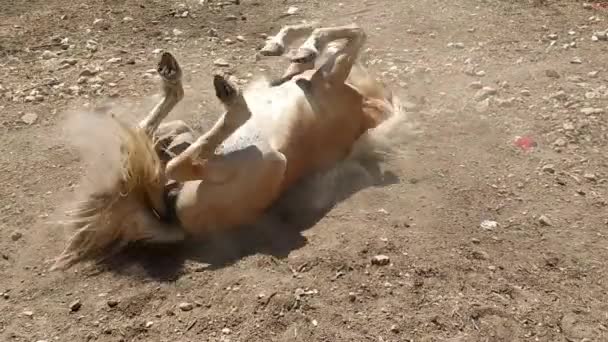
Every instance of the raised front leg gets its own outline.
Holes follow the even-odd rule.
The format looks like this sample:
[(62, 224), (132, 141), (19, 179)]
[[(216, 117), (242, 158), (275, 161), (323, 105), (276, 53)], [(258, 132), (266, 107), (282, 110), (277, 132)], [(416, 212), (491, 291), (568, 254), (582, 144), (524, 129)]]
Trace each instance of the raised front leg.
[(166, 173), (168, 178), (179, 181), (184, 181), (205, 178), (205, 165), (209, 160), (215, 156), (215, 151), (222, 143), (251, 117), (251, 113), (241, 91), (233, 84), (222, 76), (216, 75), (213, 82), (217, 97), (223, 104), (226, 109), (226, 111), (218, 120), (210, 130), (205, 133), (200, 137), (183, 152), (174, 158), (167, 164)]
[(292, 43), (299, 39), (309, 36), (313, 31), (316, 25), (312, 23), (310, 24), (289, 25), (283, 27), (276, 35), (268, 38), (264, 47), (260, 50), (260, 54), (264, 56), (281, 56)]
[(159, 126), (162, 121), (184, 96), (182, 84), (182, 71), (176, 59), (169, 52), (164, 52), (161, 57), (157, 69), (162, 81), (163, 98), (143, 120), (139, 123), (139, 127), (145, 131), (151, 137)]
[(357, 59), (366, 39), (366, 35), (364, 31), (354, 24), (345, 26), (315, 29), (311, 35), (302, 45), (296, 54), (292, 59), (292, 65), (305, 64), (313, 63), (323, 50), (327, 48), (329, 43), (344, 39), (346, 43), (342, 45), (336, 45), (328, 58), (319, 68), (315, 73), (311, 82), (321, 82), (344, 83), (348, 77), (353, 66)]

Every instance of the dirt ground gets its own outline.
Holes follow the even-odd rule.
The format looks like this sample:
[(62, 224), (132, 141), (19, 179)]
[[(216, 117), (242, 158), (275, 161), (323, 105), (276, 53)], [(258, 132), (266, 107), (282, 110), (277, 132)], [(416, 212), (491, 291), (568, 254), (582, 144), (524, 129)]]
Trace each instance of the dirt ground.
[[(608, 248), (607, 179), (608, 43), (600, 31), (608, 29), (608, 5), (575, 1), (407, 0), (244, 0), (240, 1), (80, 0), (19, 0), (0, 2), (0, 253), (0, 336), (2, 341), (581, 341), (608, 341)], [(184, 119), (199, 129), (208, 128), (220, 110), (210, 88), (212, 69), (226, 69), (245, 82), (258, 74), (279, 75), (284, 59), (254, 57), (264, 41), (263, 34), (273, 34), (284, 24), (316, 19), (326, 25), (356, 22), (368, 32), (367, 62), (372, 71), (388, 82), (405, 101), (422, 133), (404, 148), (405, 154), (385, 165), (385, 182), (363, 188), (338, 203), (317, 222), (295, 217), (293, 226), (239, 232), (192, 246), (154, 251), (134, 251), (105, 266), (79, 266), (67, 272), (48, 272), (48, 260), (61, 252), (69, 234), (47, 223), (78, 185), (82, 164), (62, 138), (63, 112), (111, 100), (126, 104), (140, 117), (150, 108), (158, 86), (153, 70), (160, 50), (174, 51), (185, 71), (186, 99), (171, 116)], [(377, 254), (391, 258), (387, 266), (371, 265)], [(216, 66), (221, 57), (228, 67)]]

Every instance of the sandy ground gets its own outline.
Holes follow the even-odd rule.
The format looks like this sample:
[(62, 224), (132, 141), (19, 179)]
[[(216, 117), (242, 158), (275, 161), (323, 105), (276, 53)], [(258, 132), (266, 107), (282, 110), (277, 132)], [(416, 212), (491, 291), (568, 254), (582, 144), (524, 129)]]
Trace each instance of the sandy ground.
[[(608, 77), (606, 66), (608, 5), (573, 1), (481, 1), (301, 0), (183, 1), (135, 0), (115, 1), (20, 0), (0, 3), (0, 252), (0, 336), (2, 341), (534, 341), (608, 341), (607, 217), (606, 213)], [(89, 107), (110, 99), (141, 117), (152, 106), (158, 86), (153, 70), (160, 50), (174, 51), (185, 71), (186, 99), (170, 117), (184, 119), (200, 130), (210, 126), (220, 108), (211, 91), (211, 73), (220, 58), (230, 65), (224, 68), (245, 82), (258, 74), (278, 75), (286, 61), (275, 58), (256, 60), (255, 53), (264, 43), (263, 34), (273, 34), (284, 24), (316, 19), (327, 25), (357, 22), (369, 33), (367, 60), (371, 70), (388, 82), (404, 100), (423, 133), (405, 147), (403, 155), (384, 166), (385, 181), (352, 193), (318, 220), (295, 219), (300, 223), (277, 230), (243, 231), (186, 249), (128, 253), (109, 266), (81, 266), (64, 273), (49, 273), (47, 260), (60, 253), (69, 235), (47, 223), (77, 187), (82, 164), (62, 138), (65, 110)], [(389, 265), (371, 265), (376, 255), (388, 256)], [(284, 15), (292, 6), (298, 9), (291, 15)]]

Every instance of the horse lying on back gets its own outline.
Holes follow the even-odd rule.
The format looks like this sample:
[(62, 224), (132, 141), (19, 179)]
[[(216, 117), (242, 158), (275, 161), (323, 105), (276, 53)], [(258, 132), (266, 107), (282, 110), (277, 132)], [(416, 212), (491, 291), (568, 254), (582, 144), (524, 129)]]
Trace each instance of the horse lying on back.
[(356, 60), (366, 38), (364, 31), (354, 25), (328, 28), (315, 28), (311, 25), (285, 26), (276, 36), (269, 38), (261, 54), (280, 56), (293, 41), (308, 37), (293, 56), (285, 74), (277, 82), (257, 81), (243, 92), (223, 76), (215, 76), (213, 82), (217, 97), (225, 107), (225, 111), (211, 129), (196, 139), (192, 130), (181, 121), (161, 122), (183, 97), (181, 67), (170, 53), (163, 54), (158, 65), (163, 87), (163, 99), (134, 129), (113, 117), (120, 142), (120, 162), (117, 168), (109, 171), (115, 173), (115, 181), (87, 193), (74, 212), (69, 224), (77, 230), (67, 247), (53, 265), (53, 269), (65, 269), (82, 260), (102, 257), (112, 245), (117, 250), (132, 242), (164, 243), (181, 241), (187, 236), (201, 236), (210, 231), (251, 223), (257, 219), (291, 186), (314, 173), (329, 169), (341, 161), (356, 156), (367, 149), (378, 148), (383, 141), (390, 145), (390, 135), (406, 121), (398, 100), (384, 85), (372, 78)]

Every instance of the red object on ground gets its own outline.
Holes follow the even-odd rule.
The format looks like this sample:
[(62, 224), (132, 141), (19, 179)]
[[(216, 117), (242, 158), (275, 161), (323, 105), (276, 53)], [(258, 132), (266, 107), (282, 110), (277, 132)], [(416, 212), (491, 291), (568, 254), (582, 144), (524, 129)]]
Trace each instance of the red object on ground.
[(592, 4), (592, 8), (596, 10), (608, 10), (608, 2), (597, 2)]
[(514, 144), (519, 147), (524, 151), (528, 151), (537, 146), (537, 143), (530, 137), (517, 137), (515, 140)]

